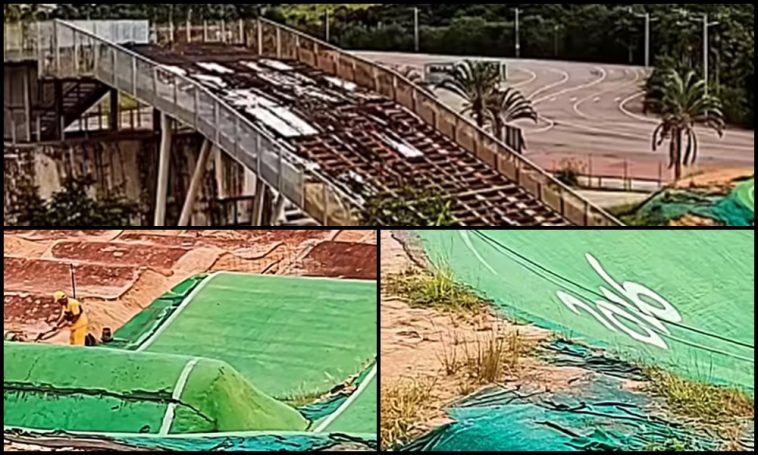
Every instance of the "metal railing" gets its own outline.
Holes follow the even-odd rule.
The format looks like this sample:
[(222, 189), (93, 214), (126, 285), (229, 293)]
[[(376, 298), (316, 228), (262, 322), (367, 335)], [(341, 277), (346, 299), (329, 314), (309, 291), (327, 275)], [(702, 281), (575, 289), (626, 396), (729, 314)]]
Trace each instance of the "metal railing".
[(619, 226), (623, 224), (606, 211), (590, 202), (576, 192), (484, 130), (437, 99), (426, 90), (392, 69), (355, 55), (291, 28), (265, 19), (261, 19), (248, 25), (256, 28), (245, 33), (248, 45), (258, 49), (259, 54), (273, 58), (293, 59), (373, 90), (407, 108), (455, 142), (525, 189), (539, 200), (559, 213), (571, 223), (582, 226)]
[[(269, 184), (324, 224), (354, 223), (354, 209), (360, 205), (337, 185), (316, 171), (308, 169), (287, 144), (275, 140), (198, 83), (165, 70), (158, 64), (93, 34), (61, 21), (55, 21), (53, 34), (38, 34), (38, 61), (47, 73), (52, 66), (55, 76), (73, 76), (91, 74), (106, 83), (160, 109), (196, 129), (246, 167), (256, 172)], [(598, 207), (539, 167), (396, 71), (350, 53), (291, 28), (264, 19), (217, 24), (209, 29), (206, 23), (200, 31), (170, 27), (168, 40), (161, 29), (156, 27), (151, 38), (158, 41), (192, 40), (200, 35), (203, 41), (216, 41), (248, 46), (262, 56), (295, 60), (375, 91), (410, 110), (456, 143), (487, 163), (575, 225), (586, 226), (618, 226), (622, 223), (606, 211)], [(56, 42), (69, 42), (74, 45), (65, 48), (45, 40), (46, 36), (55, 37)]]
[(290, 146), (268, 134), (199, 83), (167, 70), (160, 64), (82, 29), (62, 21), (54, 21), (52, 33), (43, 34), (38, 44), (40, 75), (62, 78), (90, 76), (142, 102), (149, 104), (182, 123), (192, 127), (243, 166), (253, 171), (274, 190), (283, 195), (325, 225), (354, 225), (357, 202), (298, 157)]

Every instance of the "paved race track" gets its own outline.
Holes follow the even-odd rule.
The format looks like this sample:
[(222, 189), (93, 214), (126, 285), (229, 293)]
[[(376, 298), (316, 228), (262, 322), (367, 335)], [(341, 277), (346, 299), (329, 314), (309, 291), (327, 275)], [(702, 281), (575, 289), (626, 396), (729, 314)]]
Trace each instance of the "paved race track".
[[(643, 116), (641, 86), (646, 78), (646, 70), (642, 67), (550, 61), (524, 60), (510, 60), (509, 67), (511, 84), (533, 100), (541, 117), (538, 125), (522, 123), (528, 144), (527, 157), (549, 170), (566, 158), (571, 158), (587, 163), (591, 155), (594, 175), (624, 176), (624, 161), (628, 162), (628, 173), (637, 178), (658, 178), (662, 162), (664, 178), (669, 179), (667, 147), (654, 153), (652, 149), (652, 134), (657, 124), (656, 118)], [(712, 130), (699, 129), (700, 144), (699, 167), (703, 169), (754, 169), (754, 131), (729, 129), (721, 140)], [(415, 66), (420, 70), (427, 63), (456, 62), (462, 58), (407, 54), (365, 53), (358, 54), (387, 64)], [(440, 98), (454, 106), (461, 106), (461, 99), (445, 92), (439, 92)]]

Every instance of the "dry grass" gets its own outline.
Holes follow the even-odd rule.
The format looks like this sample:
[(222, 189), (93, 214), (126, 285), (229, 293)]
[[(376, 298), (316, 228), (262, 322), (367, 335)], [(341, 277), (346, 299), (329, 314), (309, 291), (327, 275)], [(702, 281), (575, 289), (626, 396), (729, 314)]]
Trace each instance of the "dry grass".
[(431, 378), (412, 380), (408, 379), (382, 387), (380, 400), (381, 412), (380, 442), (383, 449), (387, 450), (396, 445), (409, 442), (418, 430), (418, 422), (424, 421), (424, 416), (428, 411), (427, 407), (430, 400), (432, 391), (436, 384), (436, 380)]
[(662, 370), (654, 368), (646, 368), (646, 374), (650, 380), (649, 390), (665, 399), (671, 411), (676, 414), (706, 423), (719, 423), (732, 422), (736, 419), (754, 419), (754, 401), (749, 395), (737, 389), (688, 380)]
[(465, 313), (476, 314), (486, 309), (490, 301), (477, 295), (473, 289), (456, 281), (453, 271), (448, 265), (442, 264), (434, 267), (427, 271), (423, 271), (416, 269), (408, 269), (402, 272), (388, 276), (386, 280), (386, 288), (387, 292), (402, 298), (412, 307), (431, 308), (458, 313)]
[(512, 328), (507, 330), (500, 326), (496, 326), (484, 332), (477, 332), (473, 338), (467, 338), (454, 330), (441, 337), (442, 347), (438, 354), (438, 358), (448, 376), (462, 376), (463, 381), (460, 386), (460, 390), (470, 393), (476, 386), (497, 383), (506, 375), (515, 375), (518, 371), (519, 360), (533, 349), (534, 343), (525, 339), (518, 330)]

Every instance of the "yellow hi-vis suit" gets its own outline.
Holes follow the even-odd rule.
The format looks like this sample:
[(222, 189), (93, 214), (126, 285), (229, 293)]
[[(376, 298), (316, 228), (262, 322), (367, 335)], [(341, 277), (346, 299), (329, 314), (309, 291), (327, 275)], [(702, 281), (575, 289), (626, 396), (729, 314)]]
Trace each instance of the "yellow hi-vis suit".
[(81, 303), (74, 299), (69, 298), (64, 310), (65, 319), (71, 321), (75, 316), (79, 315), (79, 319), (70, 326), (70, 345), (85, 346), (85, 341), (88, 331), (88, 320), (86, 314), (84, 314)]

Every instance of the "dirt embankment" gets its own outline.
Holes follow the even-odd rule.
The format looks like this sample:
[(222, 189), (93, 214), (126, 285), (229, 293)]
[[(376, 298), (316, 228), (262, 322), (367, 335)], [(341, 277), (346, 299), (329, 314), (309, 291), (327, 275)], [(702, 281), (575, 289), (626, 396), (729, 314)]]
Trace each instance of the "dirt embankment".
[[(420, 384), (428, 389), (428, 394), (418, 412), (412, 435), (418, 436), (446, 422), (446, 408), (452, 403), (489, 385), (474, 381), (460, 374), (447, 371), (453, 356), (460, 363), (469, 352), (476, 352), (481, 343), (493, 339), (514, 338), (525, 347), (534, 346), (550, 338), (551, 332), (532, 326), (516, 326), (495, 315), (492, 310), (482, 311), (475, 315), (445, 314), (435, 309), (413, 308), (400, 298), (388, 294), (383, 284), (381, 307), (381, 368), (383, 394), (409, 384)], [(579, 385), (587, 378), (587, 371), (576, 368), (555, 367), (530, 354), (517, 354), (513, 368), (507, 368), (495, 383), (555, 391)], [(381, 234), (381, 266), (382, 282), (386, 284), (388, 276), (402, 272), (414, 265), (403, 246), (387, 231)]]

